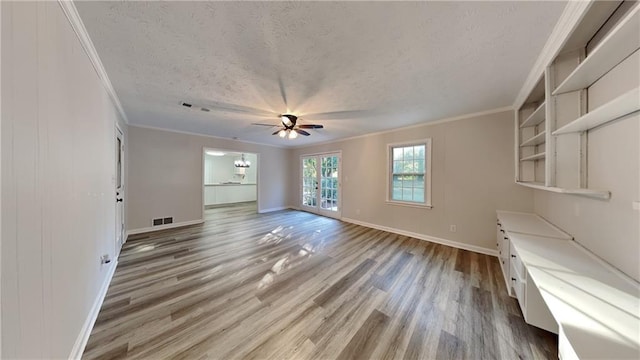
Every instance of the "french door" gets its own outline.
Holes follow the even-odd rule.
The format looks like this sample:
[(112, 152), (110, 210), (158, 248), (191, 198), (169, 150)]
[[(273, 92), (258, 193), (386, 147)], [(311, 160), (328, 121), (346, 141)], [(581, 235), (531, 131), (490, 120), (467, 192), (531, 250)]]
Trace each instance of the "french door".
[(341, 157), (340, 153), (326, 154), (303, 156), (301, 160), (302, 173), (301, 190), (301, 205), (303, 210), (317, 213), (321, 215), (339, 218), (341, 213), (341, 183), (340, 179), (341, 167)]

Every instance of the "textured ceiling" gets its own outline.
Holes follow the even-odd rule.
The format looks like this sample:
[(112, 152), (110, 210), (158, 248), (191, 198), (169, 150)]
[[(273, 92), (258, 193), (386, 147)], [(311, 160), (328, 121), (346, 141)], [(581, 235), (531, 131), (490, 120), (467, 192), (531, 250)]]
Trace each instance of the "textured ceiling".
[[(77, 7), (131, 123), (283, 146), (297, 146), (363, 134), (506, 106), (512, 103), (564, 7), (563, 2), (161, 2), (76, 2)], [(311, 136), (287, 141), (271, 134), (275, 129), (250, 124), (256, 122), (278, 124), (277, 114), (285, 112), (302, 115), (301, 123), (319, 123), (326, 127), (321, 130), (310, 130)], [(207, 106), (211, 112), (180, 106), (181, 101)]]

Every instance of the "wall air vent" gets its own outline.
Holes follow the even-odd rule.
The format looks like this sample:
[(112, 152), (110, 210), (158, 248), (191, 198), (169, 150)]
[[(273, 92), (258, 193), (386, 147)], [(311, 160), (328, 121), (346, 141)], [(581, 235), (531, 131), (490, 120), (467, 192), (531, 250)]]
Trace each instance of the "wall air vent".
[(192, 104), (191, 104), (184, 102), (183, 101), (182, 106), (184, 106), (190, 108), (192, 107)]
[(152, 219), (152, 226), (158, 226), (162, 225), (171, 224), (173, 223), (173, 217), (163, 217), (161, 218), (156, 218)]

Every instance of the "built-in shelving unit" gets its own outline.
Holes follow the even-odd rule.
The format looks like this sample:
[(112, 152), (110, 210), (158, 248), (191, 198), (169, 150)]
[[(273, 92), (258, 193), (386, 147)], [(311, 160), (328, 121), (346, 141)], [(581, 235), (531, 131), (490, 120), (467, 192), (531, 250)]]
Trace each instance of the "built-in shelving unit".
[(520, 161), (534, 161), (542, 159), (544, 159), (546, 155), (545, 151), (541, 153), (539, 153), (532, 155), (527, 156), (520, 159)]
[(521, 147), (530, 146), (534, 146), (539, 145), (545, 143), (545, 139), (546, 131), (543, 131), (525, 141), (520, 144)]
[(535, 126), (539, 124), (545, 120), (545, 112), (546, 104), (544, 101), (526, 120), (522, 122), (523, 123), (519, 126), (522, 128)]
[(568, 92), (579, 90), (588, 87), (630, 55), (640, 48), (640, 6), (636, 6), (601, 42), (591, 53), (555, 90), (552, 95), (556, 95)]
[(516, 176), (519, 181), (523, 181), (544, 182), (546, 176), (545, 172), (546, 150), (545, 144), (549, 135), (547, 131), (546, 112), (548, 107), (546, 102), (545, 83), (543, 75), (538, 81), (537, 85), (529, 95), (523, 105), (519, 107), (517, 111), (516, 128)]
[(558, 135), (586, 131), (639, 110), (640, 110), (640, 88), (635, 88), (614, 99), (554, 131), (551, 135)]
[[(585, 196), (600, 199), (610, 199), (611, 193), (607, 189), (590, 189), (589, 168), (592, 163), (587, 155), (594, 150), (589, 139), (590, 130), (618, 120), (635, 117), (627, 115), (640, 111), (640, 83), (633, 84), (630, 79), (623, 79), (618, 75), (640, 65), (640, 2), (629, 1), (603, 2), (592, 1), (581, 7), (571, 31), (565, 34), (559, 49), (548, 61), (546, 68), (536, 83), (515, 107), (516, 165), (516, 183), (532, 188), (558, 193)], [(620, 92), (605, 90), (613, 83), (620, 83)]]

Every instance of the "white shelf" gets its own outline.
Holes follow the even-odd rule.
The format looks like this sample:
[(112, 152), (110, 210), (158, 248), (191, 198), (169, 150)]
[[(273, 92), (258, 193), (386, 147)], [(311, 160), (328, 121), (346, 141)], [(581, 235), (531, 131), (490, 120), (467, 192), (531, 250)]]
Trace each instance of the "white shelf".
[(574, 91), (588, 87), (631, 54), (640, 48), (640, 2), (602, 41), (582, 63), (553, 91), (553, 95)]
[(558, 193), (576, 195), (594, 198), (601, 199), (609, 199), (611, 195), (610, 191), (603, 190), (581, 189), (582, 188), (574, 189), (570, 189), (555, 187), (548, 187), (541, 183), (535, 182), (525, 182), (517, 181), (516, 183), (520, 185), (536, 189), (548, 191)]
[(546, 154), (545, 152), (541, 152), (543, 153), (539, 153), (521, 158), (520, 161), (533, 161), (543, 159), (545, 158)]
[(520, 128), (529, 127), (534, 126), (539, 124), (545, 120), (545, 114), (546, 104), (544, 101), (542, 104), (538, 106), (534, 112), (520, 125)]
[(553, 132), (552, 135), (558, 135), (585, 131), (636, 111), (640, 109), (640, 88), (635, 88), (601, 106), (560, 128)]
[(523, 142), (520, 146), (520, 147), (541, 145), (539, 144), (545, 143), (545, 135), (546, 131), (543, 131)]

